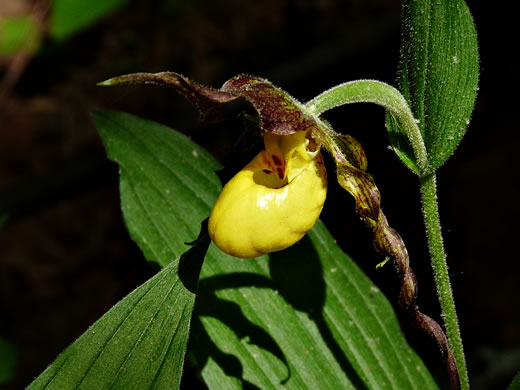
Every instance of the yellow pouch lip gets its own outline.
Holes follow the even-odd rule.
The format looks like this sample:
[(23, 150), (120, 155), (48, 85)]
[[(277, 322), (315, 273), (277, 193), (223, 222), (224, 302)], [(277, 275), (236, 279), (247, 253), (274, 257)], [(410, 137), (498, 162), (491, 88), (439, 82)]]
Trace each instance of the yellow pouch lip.
[[(314, 141), (306, 138), (307, 132), (300, 132), (287, 136), (280, 136), (272, 134), (265, 134), (264, 143), (267, 149), (259, 152), (255, 158), (226, 184), (210, 216), (209, 225), (210, 236), (216, 245), (224, 252), (233, 256), (243, 258), (252, 258), (268, 253), (284, 249), (294, 244), (310, 230), (318, 218), (324, 203), (327, 189), (327, 176), (318, 147), (311, 146), (316, 150), (307, 151), (309, 143)], [(279, 173), (276, 168), (284, 168)], [(262, 180), (257, 179), (263, 174)]]

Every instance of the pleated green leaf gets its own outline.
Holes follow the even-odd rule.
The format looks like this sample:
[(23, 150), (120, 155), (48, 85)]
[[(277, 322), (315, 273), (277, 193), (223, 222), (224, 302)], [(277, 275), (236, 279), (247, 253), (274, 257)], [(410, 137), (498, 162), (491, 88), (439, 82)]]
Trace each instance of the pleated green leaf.
[[(449, 158), (460, 142), (467, 129), (474, 106), (478, 85), (479, 59), (477, 36), (472, 17), (464, 0), (405, 0), (403, 8), (403, 26), (399, 72), (399, 88), (409, 103), (421, 130), (428, 154), (430, 171), (437, 169)], [(411, 149), (402, 128), (389, 115), (389, 127), (391, 143), (399, 157), (413, 170), (418, 172)]]
[[(284, 385), (289, 388), (435, 388), (432, 378), (420, 360), (405, 342), (390, 304), (378, 290), (337, 246), (323, 225), (319, 222), (314, 230), (298, 244), (288, 250), (253, 260), (241, 260), (227, 256), (211, 245), (203, 265), (191, 337), (193, 357), (202, 370), (203, 377), (210, 388), (242, 388), (249, 384), (262, 388), (276, 388)], [(111, 137), (103, 136), (111, 156), (121, 163), (121, 186), (123, 208), (128, 228), (149, 259), (164, 265), (169, 261), (160, 254), (170, 245), (181, 252), (187, 248), (184, 243), (197, 237), (201, 221), (208, 215), (221, 187), (213, 170), (219, 166), (210, 156), (187, 138), (165, 127), (124, 114), (99, 113), (95, 116), (111, 126)]]
[(201, 222), (208, 217), (210, 208), (217, 197), (220, 189), (220, 182), (214, 171), (221, 166), (204, 150), (181, 134), (154, 122), (142, 120), (128, 114), (109, 112), (95, 112), (94, 119), (110, 158), (117, 162), (120, 168), (120, 186), (122, 210), (128, 230), (147, 258), (163, 267), (192, 247), (184, 243), (194, 241), (198, 237)]
[(179, 260), (172, 263), (121, 301), (92, 326), (73, 344), (63, 352), (49, 368), (45, 371), (30, 385), (28, 389), (119, 389), (178, 388), (180, 381), (194, 299), (193, 294), (187, 292), (177, 275)]
[(202, 220), (207, 217), (221, 187), (213, 170), (219, 166), (210, 155), (187, 138), (169, 128), (126, 114), (99, 111), (94, 117), (110, 157), (120, 164), (123, 210), (128, 229), (149, 260), (164, 267), (162, 271), (119, 303), (73, 344), (33, 383), (32, 388), (177, 388), (182, 371), (185, 344), (187, 340), (198, 272), (204, 259), (197, 294), (197, 304), (191, 323), (189, 352), (210, 389), (257, 388), (267, 389), (285, 387), (290, 389), (373, 388), (399, 389), (408, 388), (434, 389), (436, 385), (422, 362), (405, 341), (391, 305), (348, 256), (341, 251), (321, 222), (300, 242), (287, 250), (252, 260), (240, 260), (224, 254), (211, 244), (203, 233), (193, 248), (183, 243), (197, 239)]
[[(186, 145), (186, 138), (153, 123), (136, 120), (132, 116), (98, 112), (94, 118), (110, 157), (119, 163), (123, 210), (130, 232), (148, 258), (165, 267), (161, 272), (129, 295), (102, 317), (73, 344), (40, 376), (31, 384), (30, 389), (52, 388), (61, 389), (78, 388), (91, 389), (124, 388), (140, 389), (155, 388), (176, 389), (180, 383), (195, 296), (195, 288), (200, 268), (209, 240), (193, 247), (187, 246), (184, 242), (196, 238), (202, 212), (218, 193), (206, 194), (206, 188), (195, 188), (203, 200), (189, 192), (189, 181), (202, 183), (213, 182), (214, 187), (219, 185), (211, 170), (218, 166), (202, 149), (190, 143), (193, 148), (188, 150), (175, 149)], [(186, 163), (186, 157), (197, 161), (200, 151), (200, 166), (204, 166), (207, 176), (196, 180), (195, 162)], [(171, 135), (164, 149), (159, 146), (161, 130)], [(175, 215), (178, 203), (190, 208), (182, 215)], [(170, 171), (172, 160), (176, 163), (174, 172)], [(168, 156), (161, 155), (161, 150), (167, 150)], [(180, 139), (184, 145), (176, 143)]]
[(429, 389), (437, 388), (428, 371), (404, 339), (391, 306), (383, 295), (360, 270), (354, 262), (340, 250), (323, 224), (319, 221), (311, 232), (296, 245), (284, 251), (253, 260), (239, 260), (226, 256), (212, 246), (204, 265), (194, 322), (193, 351), (196, 360), (203, 369), (202, 374), (210, 389), (242, 389), (252, 385), (264, 389), (283, 388), (294, 389), (397, 389), (412, 388)]

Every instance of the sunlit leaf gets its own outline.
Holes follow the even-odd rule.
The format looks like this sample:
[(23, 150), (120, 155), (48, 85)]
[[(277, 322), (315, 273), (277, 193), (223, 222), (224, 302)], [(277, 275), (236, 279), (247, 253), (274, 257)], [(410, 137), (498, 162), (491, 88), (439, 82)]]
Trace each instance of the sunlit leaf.
[[(253, 260), (241, 260), (227, 256), (211, 245), (203, 266), (191, 336), (193, 356), (202, 369), (202, 375), (210, 388), (241, 388), (249, 384), (264, 388), (276, 388), (283, 384), (289, 388), (436, 388), (432, 378), (420, 360), (405, 342), (389, 302), (337, 246), (323, 225), (319, 222), (310, 234), (291, 249)], [(210, 156), (187, 138), (163, 126), (124, 114), (102, 112), (95, 115), (98, 126), (101, 120), (110, 131), (103, 134), (109, 155), (120, 163), (123, 209), (129, 230), (149, 259), (164, 265), (171, 259), (162, 253), (186, 249), (184, 242), (196, 239), (201, 221), (207, 217), (221, 187), (213, 171), (218, 165)]]
[[(210, 388), (240, 388), (249, 384), (264, 388), (279, 388), (282, 384), (291, 389), (311, 388), (319, 389), (342, 388), (436, 388), (428, 371), (405, 342), (394, 314), (387, 300), (350, 259), (338, 247), (322, 223), (318, 224), (301, 242), (285, 251), (254, 260), (237, 260), (224, 255), (214, 248), (209, 253), (203, 271), (196, 313), (204, 328), (194, 325), (194, 343), (196, 360), (203, 366), (203, 376)], [(210, 347), (202, 340), (211, 340)]]
[(78, 340), (63, 352), (49, 368), (45, 371), (30, 385), (28, 389), (71, 389), (75, 388), (94, 389), (121, 388), (119, 389), (177, 388), (180, 382), (189, 326), (195, 296), (187, 290), (178, 278), (179, 261), (177, 259), (147, 282), (135, 290), (107, 313), (84, 333)]
[[(440, 167), (456, 149), (466, 131), (472, 113), (477, 92), (479, 61), (477, 37), (472, 17), (464, 0), (441, 0), (432, 2), (428, 0), (407, 0), (404, 2), (403, 17), (404, 22), (401, 47), (401, 57), (399, 69), (399, 82), (401, 91), (411, 105), (412, 110), (422, 132), (429, 158), (430, 170)], [(414, 156), (401, 128), (389, 116), (389, 127), (391, 143), (400, 158), (415, 171)]]
[[(152, 387), (173, 389), (179, 387), (195, 296), (196, 281), (209, 240), (203, 241), (186, 252), (189, 247), (183, 243), (188, 238), (197, 238), (184, 231), (169, 237), (161, 234), (171, 226), (162, 225), (161, 215), (175, 217), (168, 208), (167, 203), (179, 198), (189, 207), (192, 196), (180, 197), (174, 187), (166, 186), (161, 175), (161, 153), (153, 154), (146, 146), (159, 136), (152, 123), (135, 120), (130, 116), (98, 113), (95, 117), (96, 124), (105, 142), (109, 156), (120, 163), (122, 193), (125, 216), (139, 227), (133, 233), (149, 258), (166, 267), (152, 279), (138, 288), (113, 308), (91, 327), (73, 344), (31, 385), (30, 389), (51, 388), (147, 388)], [(179, 151), (176, 174), (183, 177), (182, 155), (185, 151)], [(195, 146), (187, 152), (193, 159), (200, 150), (202, 159), (203, 150)], [(169, 152), (175, 152), (176, 138), (170, 138), (167, 145)], [(192, 210), (188, 212), (195, 222), (192, 226), (195, 232), (200, 221)], [(186, 142), (186, 138), (157, 125), (157, 127)], [(182, 226), (178, 219), (171, 227), (174, 233)], [(183, 171), (193, 177), (194, 164), (189, 164), (189, 168)], [(147, 138), (146, 142), (141, 141), (132, 131)], [(200, 163), (211, 168), (212, 161)], [(132, 206), (132, 200), (137, 202), (136, 211)], [(162, 207), (162, 212), (156, 211), (158, 206)], [(183, 191), (188, 192), (185, 182)], [(168, 161), (172, 157), (164, 156)]]
[[(198, 293), (197, 313), (192, 322), (192, 353), (208, 386), (216, 389), (255, 386), (262, 388), (348, 388), (436, 388), (434, 381), (420, 360), (405, 342), (390, 304), (381, 293), (337, 246), (325, 227), (319, 222), (306, 238), (288, 250), (253, 260), (241, 260), (227, 256), (211, 245), (205, 257)], [(70, 347), (32, 384), (30, 388), (177, 388), (180, 380), (198, 272), (209, 243), (204, 228), (196, 244), (179, 259), (179, 254), (188, 248), (183, 241), (195, 239), (201, 222), (207, 215), (221, 187), (212, 170), (219, 165), (203, 150), (185, 137), (161, 125), (121, 113), (98, 112), (94, 117), (110, 156), (120, 164), (124, 215), (131, 233), (150, 260), (164, 266), (163, 270), (128, 296), (97, 322)]]
[(221, 166), (204, 150), (181, 134), (157, 123), (138, 119), (130, 115), (119, 113), (97, 112), (94, 118), (110, 158), (117, 162), (120, 168), (121, 200), (124, 217), (130, 234), (143, 251), (147, 259), (164, 266), (190, 248), (186, 243), (194, 241), (198, 235), (201, 223), (209, 214), (209, 205), (213, 204), (219, 192), (220, 183), (213, 171)]

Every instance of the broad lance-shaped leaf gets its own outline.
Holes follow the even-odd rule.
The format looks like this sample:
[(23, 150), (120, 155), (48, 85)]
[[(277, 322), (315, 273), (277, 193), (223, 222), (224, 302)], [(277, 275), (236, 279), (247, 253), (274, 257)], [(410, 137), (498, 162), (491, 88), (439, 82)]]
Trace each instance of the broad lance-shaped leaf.
[[(240, 388), (252, 384), (261, 388), (278, 388), (283, 384), (288, 388), (300, 389), (361, 388), (436, 388), (433, 380), (421, 361), (405, 342), (390, 304), (379, 291), (338, 247), (323, 225), (319, 222), (306, 238), (290, 249), (254, 260), (241, 260), (227, 256), (211, 245), (204, 261), (198, 292), (196, 315), (193, 320), (192, 352), (209, 387), (217, 389)], [(160, 254), (185, 248), (183, 242), (195, 240), (201, 220), (208, 215), (221, 187), (213, 171), (218, 165), (206, 152), (185, 137), (163, 126), (125, 114), (102, 112), (95, 116), (110, 155), (121, 164), (123, 209), (128, 228), (149, 259), (166, 265), (169, 258)]]
[(173, 389), (178, 388), (181, 377), (192, 309), (194, 301), (194, 295), (185, 289), (177, 274), (179, 262), (177, 259), (147, 282), (135, 290), (114, 307), (92, 326), (74, 343), (63, 352), (28, 388), (33, 389), (103, 389), (113, 388), (130, 389), (145, 389), (152, 388)]
[[(207, 214), (207, 204), (217, 196), (218, 189), (208, 193), (208, 187), (218, 188), (219, 182), (211, 171), (219, 166), (207, 153), (181, 135), (150, 122), (136, 120), (128, 115), (98, 112), (94, 118), (110, 157), (120, 164), (122, 206), (131, 234), (148, 258), (167, 268), (129, 295), (100, 319), (72, 345), (31, 385), (31, 389), (48, 388), (138, 388), (177, 388), (180, 382), (195, 297), (194, 293), (199, 271), (209, 240), (191, 248), (183, 243), (195, 240), (200, 222)], [(184, 263), (184, 278), (179, 280), (179, 267), (183, 270)], [(161, 131), (168, 133), (169, 137), (161, 138)], [(174, 187), (172, 183), (182, 183), (182, 188)], [(171, 164), (172, 157), (176, 162), (173, 172)]]
[[(287, 388), (422, 388), (436, 388), (432, 378), (420, 360), (405, 342), (389, 303), (356, 266), (336, 245), (323, 225), (319, 222), (308, 236), (289, 250), (254, 260), (240, 260), (226, 256), (212, 245), (205, 259), (199, 291), (198, 315), (193, 321), (193, 354), (201, 366), (204, 379), (210, 388), (241, 388), (249, 383), (262, 388), (278, 388), (283, 382)], [(120, 163), (124, 214), (130, 231), (149, 259), (166, 266), (159, 274), (137, 289), (103, 317), (70, 347), (32, 384), (31, 388), (109, 388), (177, 388), (182, 369), (182, 362), (193, 300), (193, 278), (202, 259), (207, 241), (202, 240), (179, 261), (167, 263), (187, 248), (182, 241), (195, 239), (198, 224), (186, 230), (189, 220), (208, 213), (221, 187), (211, 171), (219, 165), (203, 150), (185, 137), (163, 126), (124, 114), (101, 112), (94, 116), (111, 157)], [(178, 228), (172, 228), (167, 219), (177, 220)], [(168, 171), (170, 176), (168, 183), (162, 180)], [(186, 206), (187, 197), (193, 202)]]
[[(429, 157), (429, 170), (433, 171), (442, 165), (454, 151), (460, 142), (469, 123), (476, 96), (478, 83), (479, 59), (477, 37), (472, 17), (464, 0), (405, 0), (403, 8), (403, 18), (405, 22), (402, 33), (401, 52), (399, 71), (399, 89), (411, 105), (412, 111), (419, 124)], [(388, 124), (391, 143), (399, 157), (416, 172), (414, 156), (402, 130), (390, 115)]]
[[(406, 388), (436, 388), (431, 376), (404, 340), (397, 321), (387, 300), (350, 259), (338, 247), (322, 223), (318, 222), (312, 231), (301, 242), (285, 251), (251, 261), (236, 261), (216, 252), (221, 260), (206, 259), (197, 311), (205, 330), (197, 327), (198, 332), (206, 332), (207, 336), (193, 335), (196, 360), (204, 367), (202, 373), (210, 388), (240, 389), (249, 383), (261, 388), (278, 388), (283, 384), (288, 389), (375, 388), (401, 389)], [(279, 356), (277, 349), (263, 339), (257, 328), (267, 331), (284, 356)], [(211, 348), (197, 341), (209, 338), (215, 344)], [(230, 355), (237, 358), (235, 362), (226, 360)], [(210, 293), (214, 300), (207, 298)]]
[(213, 204), (219, 192), (220, 183), (213, 171), (221, 166), (205, 151), (182, 135), (154, 122), (139, 120), (130, 115), (120, 113), (96, 112), (94, 118), (110, 158), (116, 161), (120, 167), (121, 200), (123, 213), (129, 233), (143, 251), (147, 259), (158, 263), (162, 268), (191, 247), (184, 243), (194, 241), (199, 233), (201, 221), (208, 217), (209, 204)]

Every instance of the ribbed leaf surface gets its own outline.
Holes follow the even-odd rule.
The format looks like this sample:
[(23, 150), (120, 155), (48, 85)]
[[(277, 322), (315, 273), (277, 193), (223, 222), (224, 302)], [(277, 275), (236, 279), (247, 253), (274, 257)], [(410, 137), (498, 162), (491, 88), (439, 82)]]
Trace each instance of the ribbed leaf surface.
[[(465, 133), (471, 118), (478, 86), (479, 59), (477, 37), (472, 17), (464, 0), (404, 0), (403, 17), (404, 22), (401, 46), (401, 57), (399, 69), (399, 88), (410, 104), (415, 117), (419, 122), (430, 161), (430, 170), (437, 169), (451, 156)], [(418, 172), (412, 152), (401, 128), (389, 117), (390, 138), (392, 145), (402, 160), (412, 169)]]
[(164, 266), (163, 270), (117, 305), (70, 347), (33, 383), (32, 388), (145, 388), (177, 388), (182, 371), (182, 361), (189, 328), (198, 268), (204, 258), (190, 337), (192, 353), (208, 386), (213, 389), (229, 389), (253, 386), (267, 389), (285, 387), (293, 389), (372, 388), (398, 389), (409, 388), (431, 389), (437, 387), (421, 361), (405, 342), (390, 304), (347, 255), (342, 252), (321, 222), (300, 242), (288, 250), (251, 260), (241, 260), (225, 255), (212, 245), (207, 252), (204, 239), (181, 257), (188, 247), (184, 242), (195, 240), (202, 220), (207, 217), (221, 187), (213, 171), (218, 165), (206, 152), (184, 136), (163, 126), (125, 114), (98, 111), (94, 117), (110, 157), (120, 164), (123, 211), (130, 232), (149, 260)]

